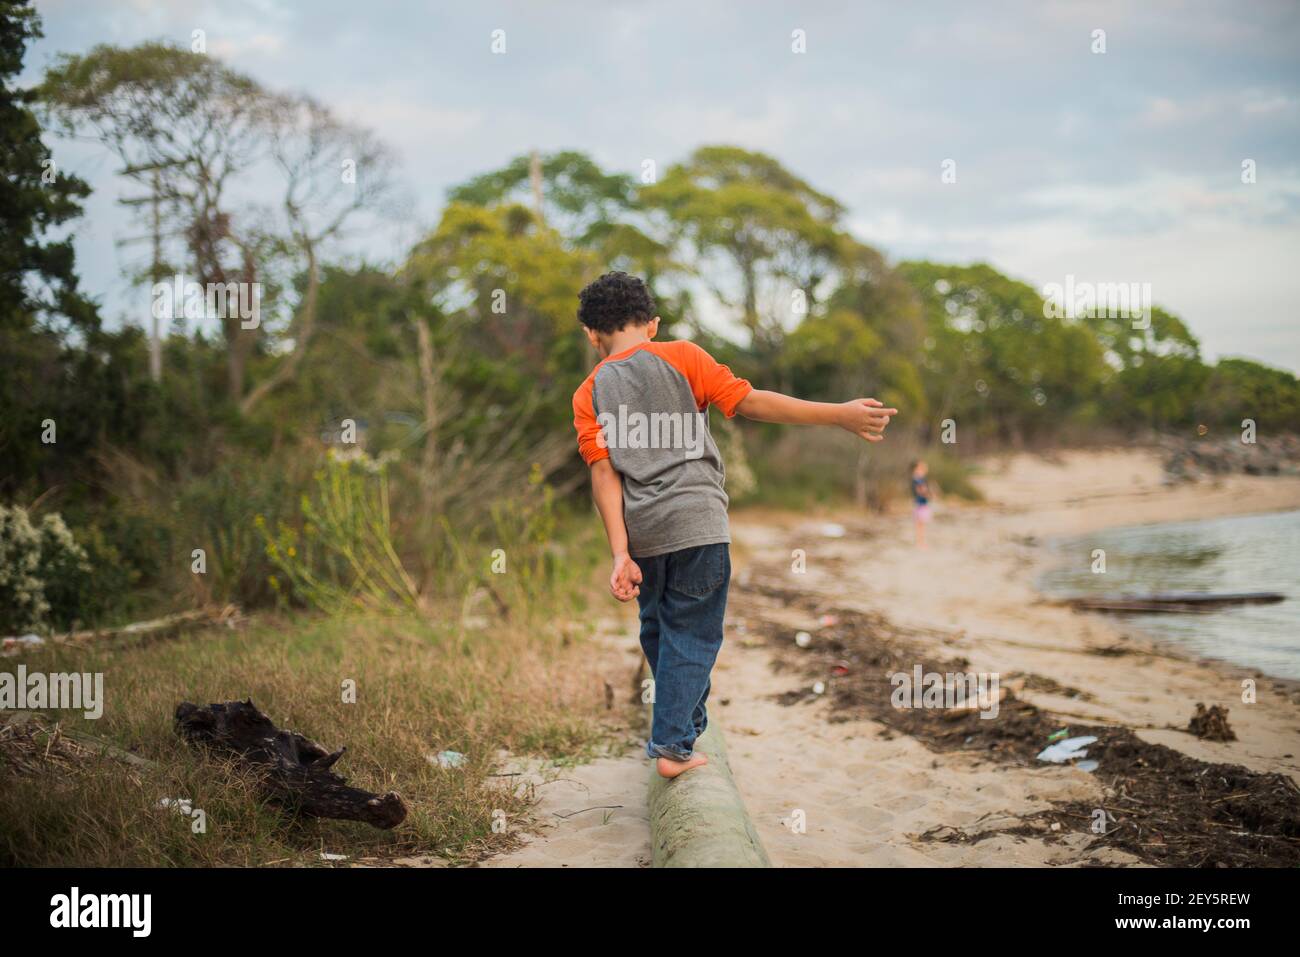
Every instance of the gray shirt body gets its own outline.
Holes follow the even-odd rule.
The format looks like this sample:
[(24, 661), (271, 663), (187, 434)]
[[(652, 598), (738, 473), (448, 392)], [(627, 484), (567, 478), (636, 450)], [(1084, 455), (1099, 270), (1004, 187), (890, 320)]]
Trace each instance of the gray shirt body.
[(647, 557), (705, 544), (730, 542), (723, 462), (709, 430), (707, 408), (701, 411), (686, 376), (666, 359), (643, 347), (624, 357), (607, 361), (596, 370), (592, 388), (592, 405), (613, 466), (622, 475), (625, 520), (631, 556)]

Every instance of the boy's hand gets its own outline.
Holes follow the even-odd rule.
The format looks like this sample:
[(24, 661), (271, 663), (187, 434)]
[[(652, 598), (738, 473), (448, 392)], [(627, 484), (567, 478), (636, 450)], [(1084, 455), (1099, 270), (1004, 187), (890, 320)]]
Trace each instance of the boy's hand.
[(642, 580), (642, 572), (627, 553), (615, 555), (613, 569), (610, 579), (610, 586), (611, 592), (615, 598), (622, 602), (626, 602), (639, 595), (639, 585)]
[(839, 424), (845, 429), (870, 442), (877, 442), (883, 439), (883, 431), (897, 412), (895, 408), (884, 408), (881, 402), (873, 398), (859, 398), (841, 404), (842, 416)]

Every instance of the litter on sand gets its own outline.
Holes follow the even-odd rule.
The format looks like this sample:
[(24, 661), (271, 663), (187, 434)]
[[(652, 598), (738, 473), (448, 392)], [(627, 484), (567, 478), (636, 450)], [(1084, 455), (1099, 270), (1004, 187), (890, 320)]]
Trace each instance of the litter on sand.
[(1062, 740), (1050, 745), (1037, 755), (1038, 760), (1054, 763), (1064, 763), (1079, 758), (1084, 758), (1087, 754), (1086, 746), (1098, 740), (1096, 736), (1081, 736)]
[(829, 538), (841, 538), (845, 536), (847, 532), (843, 525), (836, 523), (825, 523), (820, 527), (820, 531), (823, 536)]
[(812, 640), (809, 632), (803, 631), (798, 631), (795, 636), (795, 641), (796, 645), (802, 648), (808, 647)]

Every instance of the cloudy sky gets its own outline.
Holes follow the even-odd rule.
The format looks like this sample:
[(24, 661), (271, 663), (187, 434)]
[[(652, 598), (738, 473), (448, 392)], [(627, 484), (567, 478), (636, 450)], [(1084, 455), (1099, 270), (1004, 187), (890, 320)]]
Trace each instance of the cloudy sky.
[[(57, 53), (157, 38), (188, 45), (192, 29), (206, 30), (208, 50), (272, 88), (309, 92), (350, 119), (370, 126), (397, 151), (415, 212), (406, 230), (372, 240), (370, 259), (390, 259), (439, 213), (447, 187), (529, 150), (582, 149), (608, 167), (636, 173), (647, 157), (663, 168), (701, 144), (724, 142), (766, 151), (848, 206), (847, 227), (896, 259), (922, 257), (958, 262), (985, 261), (1036, 286), (1065, 282), (1148, 282), (1155, 301), (1185, 318), (1209, 356), (1240, 355), (1300, 371), (1300, 4), (1293, 2), (1058, 2), (940, 3), (588, 2), (397, 2), (393, 0), (38, 0), (47, 35), (28, 55), (26, 79), (34, 81)], [(77, 238), (84, 284), (115, 317), (129, 317), (128, 303), (139, 301), (122, 274), (142, 253), (114, 242), (133, 230), (115, 200), (124, 193), (112, 160), (91, 146), (54, 142), (56, 158), (96, 188)], [(491, 53), (492, 31), (505, 30), (506, 54)], [(791, 52), (794, 30), (805, 31), (806, 54)], [(955, 161), (956, 183), (941, 182), (944, 160)], [(1245, 160), (1254, 160), (1256, 183), (1241, 182)], [(1104, 31), (1105, 53), (1093, 53), (1097, 30)]]

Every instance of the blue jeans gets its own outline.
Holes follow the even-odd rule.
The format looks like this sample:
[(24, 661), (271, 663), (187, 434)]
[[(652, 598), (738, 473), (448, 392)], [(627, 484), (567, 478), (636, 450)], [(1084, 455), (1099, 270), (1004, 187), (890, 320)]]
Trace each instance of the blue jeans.
[(692, 756), (695, 741), (708, 725), (706, 703), (710, 688), (710, 674), (723, 639), (723, 625), (731, 567), (728, 544), (720, 543), (694, 547), (647, 558), (634, 558), (643, 575), (638, 598), (640, 609), (640, 641), (654, 678), (654, 697), (651, 736), (646, 749), (649, 756), (684, 761)]

